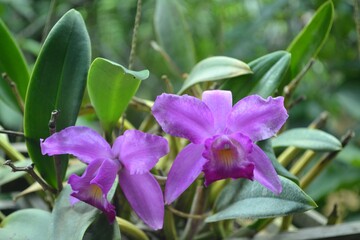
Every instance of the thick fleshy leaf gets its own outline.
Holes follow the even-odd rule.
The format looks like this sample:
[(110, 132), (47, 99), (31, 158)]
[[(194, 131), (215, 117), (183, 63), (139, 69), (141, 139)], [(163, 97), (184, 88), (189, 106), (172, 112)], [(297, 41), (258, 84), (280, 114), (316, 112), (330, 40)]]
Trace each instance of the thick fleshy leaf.
[[(319, 52), (324, 44), (328, 36), (333, 23), (334, 13), (334, 7), (332, 1), (329, 0), (324, 3), (316, 12), (310, 21), (305, 27), (296, 37), (291, 43), (287, 50), (291, 53), (292, 57), (291, 64), (291, 74), (294, 78), (301, 70), (311, 59), (316, 57)], [(287, 81), (282, 84), (286, 85)]]
[(315, 150), (316, 151), (339, 151), (342, 147), (341, 143), (338, 139), (331, 135), (321, 130), (316, 129), (302, 128), (291, 129), (286, 131), (282, 133), (278, 136), (272, 139), (272, 147), (283, 147), (294, 146), (298, 148)]
[(156, 179), (149, 172), (142, 174), (131, 175), (125, 168), (124, 170), (119, 172), (119, 184), (132, 208), (141, 219), (150, 227), (155, 230), (161, 229), (163, 227), (164, 211), (164, 203), (162, 191)]
[(208, 222), (214, 222), (229, 219), (243, 218), (247, 219), (260, 218), (266, 218), (282, 216), (305, 211), (312, 209), (318, 205), (298, 186), (293, 182), (280, 176), (280, 180), (283, 187), (283, 191), (280, 195), (276, 195), (270, 191), (266, 189), (256, 181), (250, 181), (241, 179), (231, 182), (220, 194), (215, 205), (215, 214), (209, 217), (204, 221)]
[(203, 60), (196, 64), (185, 81), (179, 93), (181, 93), (191, 86), (198, 83), (209, 81), (214, 81), (231, 78), (252, 73), (250, 67), (245, 63), (237, 59), (223, 56), (216, 56), (214, 57), (210, 57)]
[(26, 100), (25, 99), (26, 92), (30, 76), (24, 56), (20, 50), (11, 34), (1, 19), (0, 20), (0, 40), (1, 38), (0, 50), (0, 99), (11, 108), (20, 112), (20, 108), (15, 96), (12, 91), (9, 84), (1, 77), (2, 73), (6, 73), (7, 75), (16, 85), (22, 100)]
[[(90, 40), (83, 20), (79, 12), (74, 10), (70, 10), (56, 23), (46, 39), (34, 67), (33, 73), (30, 80), (26, 98), (24, 118), (24, 128), (29, 154), (41, 176), (50, 184), (55, 187), (57, 186), (56, 181), (54, 164), (52, 158), (41, 155), (39, 138), (45, 139), (49, 134), (48, 124), (52, 111), (56, 109), (60, 111), (56, 123), (57, 131), (69, 126), (74, 125), (78, 114), (86, 83), (86, 77), (90, 62)], [(62, 163), (62, 173), (65, 174), (67, 165), (67, 160), (64, 156)]]
[(274, 94), (274, 93), (286, 78), (287, 74), (291, 61), (291, 54), (284, 52), (282, 57), (278, 59), (278, 61), (260, 78), (258, 80), (256, 84), (251, 90), (249, 94), (257, 94), (265, 98)]
[(168, 174), (165, 189), (165, 203), (170, 204), (184, 192), (195, 180), (200, 174), (202, 170), (204, 165), (208, 161), (201, 156), (205, 148), (202, 144), (189, 144), (178, 154)]
[(165, 51), (170, 58), (169, 61), (171, 61), (170, 66), (174, 66), (172, 69), (175, 73), (180, 74), (188, 72), (195, 64), (195, 50), (193, 40), (191, 34), (184, 17), (182, 10), (181, 2), (174, 0), (157, 0), (156, 3), (154, 19), (154, 27), (157, 39), (160, 45)]
[(232, 111), (228, 118), (227, 127), (233, 132), (239, 132), (251, 138), (254, 142), (266, 139), (274, 136), (277, 132), (283, 125), (287, 119), (288, 115), (284, 106), (284, 97), (277, 97), (275, 98), (269, 97), (265, 99), (257, 95), (252, 95), (242, 99), (234, 106)]
[(141, 174), (150, 171), (155, 165), (162, 156), (166, 155), (169, 151), (167, 140), (165, 138), (158, 136), (141, 132), (137, 130), (127, 130), (123, 135), (117, 138), (115, 142), (113, 147), (113, 151), (114, 155), (118, 158), (125, 167), (130, 174)]
[(279, 163), (274, 152), (273, 147), (272, 149), (271, 139), (268, 139), (263, 141), (257, 142), (257, 145), (261, 148), (271, 161), (278, 175), (280, 175), (291, 180), (298, 185), (299, 185), (299, 179), (294, 175), (287, 170), (284, 166)]
[[(50, 222), (46, 225), (50, 232), (50, 236), (46, 239), (84, 239), (84, 235), (86, 231), (92, 223), (96, 220), (98, 216), (101, 212), (96, 208), (90, 205), (80, 201), (72, 206), (69, 201), (71, 190), (70, 186), (67, 184), (61, 192), (55, 202), (52, 214), (52, 218)], [(113, 186), (108, 195), (108, 200), (112, 199), (113, 196), (118, 183), (117, 178)], [(110, 231), (112, 230), (102, 224), (97, 225), (98, 231), (104, 231), (108, 230)], [(108, 225), (107, 221), (104, 222)]]
[(96, 131), (91, 129), (92, 128), (77, 126), (71, 126), (73, 127), (68, 127), (52, 135), (46, 139), (41, 141), (41, 148), (42, 154), (46, 154), (50, 156), (64, 154), (71, 154), (75, 156), (85, 163), (89, 164), (93, 160), (100, 158), (102, 159), (107, 158), (111, 159), (113, 157), (110, 146)]
[(87, 85), (89, 95), (91, 102), (95, 109), (97, 115), (106, 131), (110, 131), (114, 126), (127, 107), (131, 99), (135, 94), (142, 80), (148, 78), (149, 74), (149, 70), (138, 71), (140, 72), (129, 70), (119, 64), (113, 62), (103, 58), (96, 58), (90, 66)]
[(213, 90), (211, 91), (204, 91), (202, 95), (202, 100), (210, 109), (214, 118), (214, 127), (216, 132), (219, 133), (223, 131), (225, 129), (226, 125), (226, 120), (232, 109), (232, 95), (230, 91)]
[(121, 237), (119, 225), (115, 223), (113, 224), (109, 224), (104, 214), (99, 214), (96, 218), (86, 231), (84, 235), (83, 239), (95, 240), (100, 239), (117, 240), (121, 240)]
[(152, 110), (154, 116), (162, 128), (165, 132), (174, 136), (186, 138), (195, 143), (202, 143), (207, 138), (211, 136), (214, 132), (214, 119), (211, 111), (205, 103), (194, 97), (186, 95), (180, 96), (172, 94), (162, 94), (156, 98)]
[(288, 52), (284, 51), (275, 51), (277, 52), (270, 53), (252, 61), (248, 64), (254, 74), (250, 75), (242, 76), (231, 79), (226, 80), (220, 88), (232, 91), (234, 103), (241, 99), (247, 96), (251, 93), (256, 93), (264, 97), (272, 95), (279, 86), (285, 79), (291, 56)]
[(254, 175), (254, 179), (270, 190), (276, 194), (280, 194), (282, 190), (282, 188), (280, 180), (273, 166), (271, 161), (267, 156), (262, 150), (261, 148), (254, 144), (253, 147), (253, 151), (250, 153), (249, 158), (255, 164)]
[(75, 203), (80, 200), (89, 204), (103, 211), (107, 216), (109, 222), (112, 223), (115, 219), (115, 215), (116, 215), (114, 206), (107, 200), (107, 196), (116, 178), (118, 170), (120, 169), (120, 165), (112, 159), (96, 159), (89, 164), (84, 173), (81, 177), (74, 174), (70, 176), (68, 182), (71, 186), (73, 191), (71, 194), (71, 196), (77, 199), (75, 201), (72, 197), (70, 202)]
[(1, 221), (0, 234), (1, 239), (28, 239), (47, 240), (49, 235), (48, 234), (48, 225), (51, 219), (51, 213), (43, 210), (37, 209), (25, 209), (14, 212)]

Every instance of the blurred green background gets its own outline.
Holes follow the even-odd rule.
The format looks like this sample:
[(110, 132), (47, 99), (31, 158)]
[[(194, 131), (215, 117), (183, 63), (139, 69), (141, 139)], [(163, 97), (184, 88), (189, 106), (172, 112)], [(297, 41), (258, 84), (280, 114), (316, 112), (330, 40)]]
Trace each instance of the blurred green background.
[[(143, 82), (137, 95), (152, 100), (159, 94), (166, 91), (166, 85), (161, 76), (166, 75), (177, 90), (182, 80), (182, 74), (188, 73), (195, 64), (206, 57), (221, 55), (237, 58), (247, 63), (268, 53), (279, 50), (285, 50), (294, 38), (311, 18), (314, 12), (325, 1), (247, 0), (219, 0), (199, 1), (193, 0), (177, 1), (177, 6), (182, 16), (155, 7), (157, 0), (143, 1), (141, 23), (139, 29), (137, 43), (137, 53), (133, 70), (149, 69), (151, 78)], [(354, 129), (356, 136), (345, 150), (340, 153), (336, 159), (306, 191), (318, 202), (321, 211), (327, 215), (336, 201), (339, 205), (342, 217), (347, 220), (360, 219), (360, 105), (360, 70), (359, 57), (360, 13), (356, 6), (360, 5), (359, 0), (334, 0), (335, 14), (334, 23), (329, 36), (317, 59), (300, 84), (295, 93), (295, 97), (305, 96), (306, 100), (301, 102), (290, 110), (289, 115), (288, 127), (305, 127), (324, 111), (329, 112), (329, 118), (324, 129), (339, 138), (347, 129)], [(67, 11), (72, 8), (79, 10), (83, 16), (89, 32), (92, 45), (92, 58), (103, 57), (127, 66), (129, 57), (137, 1), (103, 0), (91, 1), (77, 0), (59, 1), (54, 1), (54, 13), (50, 20), (50, 27)], [(39, 52), (44, 36), (44, 29), (51, 7), (51, 2), (46, 0), (0, 0), (0, 16), (15, 37), (31, 68)], [(171, 55), (176, 55), (177, 59), (170, 59), (177, 67), (167, 62), (155, 44), (162, 40), (158, 36), (164, 34), (158, 31), (160, 25), (176, 23), (168, 34), (176, 37), (171, 37), (174, 52), (166, 51)], [(8, 109), (4, 105), (0, 105), (0, 113), (9, 117), (2, 124), (5, 129), (21, 130), (22, 126), (21, 118), (17, 117)], [(135, 119), (141, 115), (129, 111), (129, 116)]]

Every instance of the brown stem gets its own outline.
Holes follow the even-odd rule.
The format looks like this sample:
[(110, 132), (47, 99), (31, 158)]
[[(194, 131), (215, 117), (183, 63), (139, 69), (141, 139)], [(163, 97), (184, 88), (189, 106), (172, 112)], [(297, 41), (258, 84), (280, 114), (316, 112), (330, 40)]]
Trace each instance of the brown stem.
[(0, 132), (1, 133), (9, 135), (24, 137), (24, 133), (22, 132), (13, 131), (9, 130), (5, 130), (1, 129)]
[(34, 180), (40, 184), (43, 189), (49, 191), (54, 194), (56, 194), (56, 190), (51, 187), (35, 173), (34, 168), (34, 164), (24, 167), (17, 167), (10, 161), (12, 160), (8, 160), (6, 161), (5, 161), (4, 165), (9, 166), (12, 170), (13, 172), (24, 171), (31, 175)]
[[(57, 188), (60, 193), (63, 187), (62, 184), (62, 174), (61, 159), (59, 155), (54, 155), (53, 157), (55, 165), (56, 176), (57, 182)], [(52, 111), (48, 126), (50, 135), (56, 133), (56, 121), (60, 112), (57, 110), (53, 110), (55, 111)]]
[(2, 73), (2, 77), (8, 84), (11, 87), (12, 91), (16, 98), (16, 100), (19, 106), (22, 113), (24, 113), (24, 103), (19, 92), (16, 84), (6, 73)]

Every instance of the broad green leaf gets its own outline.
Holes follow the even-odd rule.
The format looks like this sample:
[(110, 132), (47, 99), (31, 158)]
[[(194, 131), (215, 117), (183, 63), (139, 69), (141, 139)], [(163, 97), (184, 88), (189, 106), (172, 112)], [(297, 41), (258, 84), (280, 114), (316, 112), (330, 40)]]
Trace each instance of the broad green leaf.
[(257, 143), (259, 146), (265, 153), (268, 156), (272, 163), (277, 173), (282, 176), (291, 180), (298, 185), (299, 185), (299, 181), (297, 177), (288, 171), (283, 165), (279, 163), (276, 157), (271, 144), (271, 140), (270, 139), (266, 139), (268, 140), (261, 141)]
[(15, 212), (6, 217), (2, 222), (0, 228), (0, 239), (11, 239), (18, 240), (25, 239), (48, 240), (48, 228), (49, 222), (51, 218), (51, 213), (43, 210), (37, 209), (23, 209)]
[(228, 219), (245, 218), (268, 218), (282, 216), (305, 211), (312, 209), (318, 205), (297, 185), (293, 182), (285, 178), (280, 176), (280, 178), (283, 188), (281, 195), (276, 195), (257, 182), (244, 179), (239, 179), (232, 182), (222, 191), (215, 205), (215, 214), (207, 218), (205, 222), (214, 222)]
[(107, 218), (104, 214), (98, 214), (95, 220), (90, 226), (85, 233), (83, 239), (90, 240), (106, 239), (111, 240), (120, 240), (121, 238), (120, 229), (119, 231), (119, 226), (115, 220), (114, 224), (109, 224)]
[(20, 111), (18, 103), (15, 96), (8, 83), (1, 77), (2, 73), (6, 73), (10, 78), (16, 85), (20, 95), (23, 101), (25, 98), (26, 92), (29, 80), (29, 74), (26, 62), (23, 55), (11, 34), (1, 19), (0, 20), (0, 37), (1, 41), (0, 48), (0, 99), (10, 107), (15, 110)]
[(342, 147), (341, 143), (338, 139), (331, 135), (323, 131), (317, 129), (301, 128), (296, 128), (285, 131), (278, 136), (272, 139), (272, 147), (284, 147), (293, 146), (304, 149), (308, 149), (318, 151), (336, 151), (341, 149)]
[[(44, 139), (49, 136), (48, 124), (52, 111), (56, 109), (61, 112), (56, 122), (56, 126), (58, 131), (75, 123), (80, 106), (86, 83), (87, 72), (90, 64), (90, 40), (83, 20), (80, 14), (74, 10), (70, 10), (56, 23), (46, 39), (34, 67), (33, 73), (30, 81), (25, 104), (24, 124), (24, 128), (29, 155), (43, 178), (50, 184), (55, 187), (56, 185), (56, 180), (54, 164), (51, 157), (41, 155), (40, 147), (40, 139)], [(65, 175), (67, 164), (67, 157), (64, 156), (62, 163), (62, 173)]]
[[(17, 130), (22, 129), (23, 121), (22, 123), (23, 116), (22, 118), (22, 113), (16, 108), (12, 108), (0, 99), (0, 124), (6, 129)], [(0, 79), (1, 82), (3, 80), (1, 79)]]
[(196, 62), (195, 55), (195, 50), (193, 40), (184, 16), (181, 10), (180, 1), (172, 0), (157, 0), (155, 9), (154, 24), (157, 39), (159, 44), (162, 48), (170, 57), (170, 65), (175, 65), (172, 70), (173, 70), (178, 74), (189, 72)]
[[(332, 1), (326, 1), (316, 12), (310, 21), (295, 38), (291, 43), (287, 49), (291, 53), (292, 57), (291, 66), (291, 76), (295, 77), (301, 70), (311, 59), (311, 58), (315, 58), (323, 46), (328, 36), (333, 23), (334, 13), (334, 7)], [(287, 81), (283, 84), (286, 85)]]
[(283, 80), (287, 72), (290, 62), (291, 56), (288, 52), (284, 51), (278, 51), (266, 55), (259, 58), (249, 63), (249, 66), (254, 74), (226, 80), (220, 88), (225, 89), (232, 91), (233, 95), (234, 103), (246, 96), (250, 94), (258, 94), (263, 97), (267, 97), (273, 94), (277, 89)]
[(96, 58), (90, 66), (87, 85), (88, 87), (88, 91), (91, 102), (95, 109), (97, 115), (106, 131), (110, 131), (114, 126), (127, 107), (131, 99), (135, 94), (140, 84), (141, 80), (148, 78), (149, 74), (149, 70), (138, 71), (140, 72), (129, 70), (122, 66), (106, 59), (100, 58)]
[(217, 56), (213, 57), (210, 57), (201, 61), (194, 67), (185, 81), (179, 93), (181, 93), (191, 86), (198, 83), (208, 81), (213, 81), (231, 78), (252, 73), (252, 72), (248, 65), (243, 62), (233, 58), (222, 56)]
[[(68, 185), (64, 187), (64, 188), (56, 200), (55, 205), (53, 210), (49, 228), (50, 234), (50, 239), (83, 239), (84, 235), (89, 227), (94, 224), (98, 225), (96, 227), (100, 232), (104, 231), (103, 233), (107, 235), (112, 234), (107, 231), (113, 232), (113, 229), (108, 226), (109, 224), (107, 220), (100, 222), (96, 221), (99, 216), (103, 214), (100, 210), (88, 204), (81, 201), (77, 202), (72, 206), (70, 203), (70, 199), (71, 187)], [(113, 186), (108, 195), (108, 199), (111, 199), (113, 196), (118, 183), (116, 181)], [(116, 222), (113, 224), (117, 226)], [(114, 234), (115, 236), (119, 234)]]
[(284, 52), (282, 57), (278, 59), (278, 61), (272, 65), (270, 69), (260, 78), (259, 79), (256, 85), (251, 89), (250, 94), (257, 94), (265, 98), (274, 94), (274, 93), (278, 88), (286, 77), (291, 60), (291, 56), (288, 52)]

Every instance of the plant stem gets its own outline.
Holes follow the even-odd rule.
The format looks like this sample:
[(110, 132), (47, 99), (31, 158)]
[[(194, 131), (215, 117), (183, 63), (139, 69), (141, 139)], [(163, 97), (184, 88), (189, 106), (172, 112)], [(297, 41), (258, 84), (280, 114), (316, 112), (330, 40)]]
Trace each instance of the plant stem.
[(118, 224), (121, 230), (121, 233), (124, 234), (132, 239), (146, 240), (150, 240), (149, 239), (145, 233), (140, 229), (130, 222), (122, 218), (118, 217), (116, 217), (117, 224)]
[(165, 211), (164, 226), (163, 231), (164, 229), (165, 238), (168, 239), (176, 240), (178, 239), (177, 234), (175, 223), (174, 219), (173, 212), (166, 208)]
[(44, 42), (49, 32), (51, 25), (52, 20), (55, 10), (56, 4), (56, 0), (52, 0), (50, 4), (50, 8), (48, 14), (45, 24), (42, 36), (42, 42)]
[(141, 15), (142, 1), (140, 0), (137, 1), (137, 6), (135, 20), (133, 31), (131, 46), (130, 54), (129, 59), (129, 65), (128, 67), (131, 71), (132, 67), (133, 69), (134, 59), (136, 52), (137, 36), (138, 30), (140, 23)]
[[(206, 195), (204, 189), (205, 188), (201, 185), (197, 186), (195, 194), (191, 208), (191, 215), (198, 215), (203, 213), (206, 199)], [(189, 239), (193, 239), (197, 232), (198, 228), (203, 219), (189, 218), (186, 225), (183, 233), (181, 239), (187, 240)]]
[[(57, 186), (58, 192), (61, 192), (63, 187), (62, 182), (62, 175), (61, 158), (60, 159), (59, 155), (54, 155), (53, 157), (55, 165), (56, 176), (57, 182)], [(56, 131), (56, 121), (59, 114), (59, 111), (57, 110), (53, 110), (55, 111), (52, 111), (50, 120), (48, 126), (50, 135), (54, 134)]]
[(13, 93), (14, 94), (18, 104), (22, 113), (24, 113), (24, 103), (19, 92), (16, 84), (6, 73), (2, 73), (2, 77), (8, 84), (11, 88)]
[(1, 129), (0, 132), (1, 133), (9, 135), (24, 137), (24, 133), (22, 132), (13, 131), (9, 130), (5, 130)]
[(23, 167), (17, 167), (10, 161), (12, 160), (8, 160), (3, 164), (9, 166), (12, 170), (13, 172), (24, 171), (31, 175), (34, 180), (40, 184), (42, 188), (46, 191), (47, 190), (54, 194), (56, 194), (57, 191), (48, 185), (47, 185), (45, 181), (43, 180), (35, 173), (34, 168), (34, 164), (29, 165), (31, 166)]
[[(341, 150), (337, 150), (339, 151), (335, 151), (328, 153), (324, 154), (323, 156), (317, 164), (302, 178), (300, 182), (300, 186), (304, 189), (312, 182), (314, 178), (318, 176), (319, 174), (324, 168), (326, 166), (330, 163), (332, 159), (334, 159)], [(342, 148), (344, 148), (354, 136), (355, 135), (353, 131), (349, 131), (344, 135), (343, 136), (341, 141), (342, 145)]]

